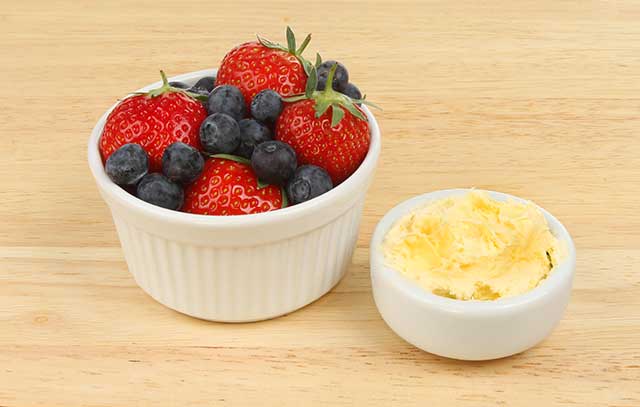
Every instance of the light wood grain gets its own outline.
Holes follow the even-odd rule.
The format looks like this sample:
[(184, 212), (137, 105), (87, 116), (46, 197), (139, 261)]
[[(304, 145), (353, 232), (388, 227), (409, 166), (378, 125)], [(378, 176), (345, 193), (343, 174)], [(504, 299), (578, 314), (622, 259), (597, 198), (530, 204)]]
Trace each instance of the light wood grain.
[[(4, 2), (0, 8), (0, 140), (0, 406), (106, 406), (297, 405), (565, 406), (640, 406), (640, 23), (640, 2), (626, 0), (607, 2), (561, 1), (494, 1), (302, 2), (30, 1)], [(86, 140), (95, 121), (111, 103), (129, 91), (156, 80), (159, 67), (176, 74), (215, 66), (229, 48), (258, 32), (279, 41), (288, 23), (300, 33), (314, 32), (311, 48), (347, 64), (354, 82), (385, 109), (377, 114), (383, 133), (383, 150), (377, 176), (368, 196), (358, 246), (348, 276), (328, 295), (297, 313), (271, 321), (241, 325), (214, 324), (185, 317), (156, 303), (137, 288), (126, 268), (111, 218), (93, 183), (86, 164)], [(368, 241), (377, 220), (397, 202), (424, 191), (465, 186), (494, 189), (532, 199), (555, 214), (572, 232), (579, 254), (573, 296), (565, 318), (546, 342), (523, 354), (493, 362), (470, 363), (448, 360), (419, 351), (398, 338), (381, 320), (371, 297), (368, 270)]]

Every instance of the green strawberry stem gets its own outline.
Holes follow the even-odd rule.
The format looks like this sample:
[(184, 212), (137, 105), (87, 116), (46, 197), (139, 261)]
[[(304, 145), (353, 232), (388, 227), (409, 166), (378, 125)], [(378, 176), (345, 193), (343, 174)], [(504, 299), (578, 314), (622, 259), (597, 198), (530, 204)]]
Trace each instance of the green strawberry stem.
[(361, 120), (367, 121), (366, 117), (360, 109), (355, 104), (361, 103), (377, 107), (373, 104), (363, 99), (353, 99), (333, 89), (333, 80), (338, 64), (334, 64), (331, 68), (327, 77), (325, 89), (321, 91), (317, 90), (317, 72), (316, 67), (312, 65), (308, 77), (305, 94), (297, 95), (282, 99), (289, 103), (307, 99), (315, 101), (315, 117), (319, 119), (331, 106), (331, 128), (338, 125), (347, 112)]
[(160, 74), (162, 79), (162, 84), (159, 88), (153, 89), (146, 93), (142, 92), (137, 92), (133, 94), (143, 94), (149, 97), (153, 98), (161, 95), (166, 93), (177, 92), (185, 94), (190, 97), (197, 100), (202, 101), (208, 101), (206, 96), (190, 92), (186, 90), (171, 86), (168, 81), (166, 75), (163, 70), (160, 70)]
[(162, 83), (161, 87), (154, 89), (153, 89), (147, 93), (148, 96), (153, 98), (168, 92), (172, 91), (173, 89), (177, 89), (169, 85), (166, 75), (163, 70), (160, 70), (161, 77), (162, 79)]
[(264, 46), (271, 49), (275, 49), (289, 53), (297, 58), (308, 77), (313, 64), (304, 58), (302, 54), (308, 45), (311, 39), (311, 34), (308, 34), (303, 41), (299, 48), (296, 49), (296, 41), (294, 31), (287, 25), (286, 31), (287, 47), (278, 44), (257, 35), (258, 42)]

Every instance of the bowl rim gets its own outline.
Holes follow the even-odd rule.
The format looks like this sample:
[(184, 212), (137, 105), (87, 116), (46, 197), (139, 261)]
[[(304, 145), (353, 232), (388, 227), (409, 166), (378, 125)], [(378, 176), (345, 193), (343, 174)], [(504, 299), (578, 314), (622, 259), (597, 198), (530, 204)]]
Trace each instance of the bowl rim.
[[(424, 306), (437, 308), (445, 312), (457, 314), (490, 315), (516, 312), (532, 304), (558, 294), (563, 285), (567, 280), (572, 281), (575, 273), (576, 249), (573, 241), (569, 233), (562, 223), (546, 210), (533, 202), (513, 195), (489, 190), (470, 188), (457, 188), (453, 189), (438, 190), (419, 195), (401, 202), (388, 211), (378, 223), (374, 231), (370, 244), (371, 279), (376, 274), (383, 278), (396, 289), (414, 301)], [(394, 269), (385, 265), (384, 256), (380, 247), (384, 238), (391, 227), (398, 219), (429, 201), (456, 195), (462, 195), (471, 191), (486, 192), (490, 197), (500, 200), (513, 199), (520, 202), (533, 203), (543, 214), (552, 232), (557, 238), (565, 243), (567, 248), (567, 255), (555, 268), (551, 274), (534, 288), (522, 294), (490, 301), (472, 300), (460, 300), (439, 296), (427, 291)], [(373, 289), (375, 294), (375, 284)]]
[[(268, 224), (307, 215), (332, 205), (337, 200), (355, 195), (362, 190), (361, 186), (366, 185), (368, 180), (375, 169), (381, 149), (381, 137), (379, 125), (368, 107), (363, 105), (362, 109), (367, 117), (370, 129), (370, 146), (365, 158), (356, 171), (344, 181), (325, 194), (303, 203), (272, 211), (255, 214), (222, 216), (195, 214), (161, 208), (148, 203), (130, 194), (110, 180), (104, 170), (98, 144), (107, 117), (119, 102), (116, 102), (100, 117), (91, 132), (88, 143), (88, 164), (99, 188), (117, 202), (131, 210), (141, 212), (160, 221), (187, 225), (209, 227), (227, 227), (259, 225)], [(191, 83), (204, 76), (209, 76), (217, 74), (217, 68), (195, 71), (170, 77), (168, 81), (181, 81)], [(138, 90), (142, 92), (161, 86), (161, 81), (157, 81)]]

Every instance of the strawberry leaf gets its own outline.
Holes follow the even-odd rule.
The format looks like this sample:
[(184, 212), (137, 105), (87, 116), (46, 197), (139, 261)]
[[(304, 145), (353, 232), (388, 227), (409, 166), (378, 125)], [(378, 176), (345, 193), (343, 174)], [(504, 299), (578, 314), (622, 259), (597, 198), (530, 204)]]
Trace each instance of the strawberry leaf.
[(315, 108), (315, 117), (318, 118), (324, 114), (327, 110), (331, 104), (331, 101), (326, 99), (320, 99), (316, 101)]
[(315, 66), (317, 69), (322, 63), (322, 59), (319, 53), (316, 53), (316, 57)]
[(186, 94), (192, 98), (197, 100), (201, 102), (207, 102), (208, 100), (208, 96), (186, 91), (180, 89), (179, 91), (181, 91)]
[(250, 165), (250, 160), (246, 159), (246, 158), (234, 155), (228, 154), (214, 154), (209, 156), (212, 158), (218, 158), (225, 159), (229, 160), (248, 165)]
[(308, 75), (307, 83), (306, 84), (305, 95), (308, 99), (312, 97), (317, 85), (317, 72), (315, 68), (311, 66), (310, 72)]
[(311, 34), (308, 34), (303, 41), (303, 42), (298, 49), (297, 48), (296, 54), (301, 55), (304, 51), (308, 45), (311, 39)]
[(295, 36), (292, 30), (289, 26), (287, 26), (286, 31), (286, 36), (287, 40), (288, 50), (291, 53), (296, 54), (296, 43)]
[(375, 108), (379, 110), (381, 110), (383, 109), (374, 103), (368, 101), (363, 98), (364, 99), (354, 100), (354, 102), (364, 104)]
[(345, 114), (343, 109), (336, 105), (332, 105), (332, 116), (331, 127), (334, 127), (341, 121)]
[(288, 198), (284, 187), (282, 187), (280, 188), (282, 200), (282, 204), (281, 208), (285, 208), (289, 206)]
[(368, 120), (367, 119), (359, 109), (357, 109), (353, 103), (348, 103), (341, 106), (348, 110), (351, 114), (360, 119), (364, 121)]
[(288, 26), (286, 30), (287, 48), (279, 44), (257, 35), (258, 42), (262, 45), (268, 48), (283, 51), (295, 56), (303, 68), (307, 76), (310, 76), (313, 64), (302, 56), (302, 52), (306, 49), (311, 39), (311, 34), (307, 35), (298, 49), (296, 49), (296, 42), (295, 35), (291, 28)]
[(258, 189), (262, 189), (270, 185), (270, 184), (264, 182), (258, 178), (257, 183), (257, 187)]
[(263, 38), (258, 35), (257, 38), (259, 43), (267, 48), (280, 50), (285, 52), (289, 52), (289, 50), (281, 45), (273, 42), (267, 39)]
[(299, 94), (301, 95), (296, 95), (282, 99), (284, 102), (291, 103), (307, 99), (307, 96), (304, 94)]
[(298, 57), (299, 62), (302, 64), (304, 70), (307, 77), (309, 77), (313, 69), (313, 65), (308, 61), (300, 57)]

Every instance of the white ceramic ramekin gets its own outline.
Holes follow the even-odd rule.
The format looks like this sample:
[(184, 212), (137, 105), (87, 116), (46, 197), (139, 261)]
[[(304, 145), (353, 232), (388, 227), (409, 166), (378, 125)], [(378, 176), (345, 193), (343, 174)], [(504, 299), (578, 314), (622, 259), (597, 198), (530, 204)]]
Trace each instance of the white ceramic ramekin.
[[(363, 106), (370, 124), (371, 140), (369, 152), (361, 166), (347, 180), (327, 193), (305, 203), (272, 212), (239, 216), (205, 216), (167, 210), (139, 200), (111, 182), (104, 171), (98, 148), (98, 143), (106, 118), (113, 107), (102, 116), (93, 130), (88, 144), (88, 162), (100, 192), (111, 211), (129, 269), (139, 286), (157, 301), (175, 310), (202, 319), (230, 322), (244, 322), (268, 319), (294, 311), (314, 301), (329, 291), (345, 274), (355, 246), (366, 192), (372, 180), (380, 151), (380, 132), (376, 120), (367, 108)], [(192, 85), (200, 77), (214, 74), (216, 70), (204, 70), (170, 78)], [(144, 91), (160, 86), (158, 82), (140, 90)]]
[[(461, 301), (435, 295), (426, 291), (394, 270), (385, 266), (381, 245), (386, 234), (395, 222), (413, 209), (429, 201), (469, 192), (463, 188), (433, 192), (418, 196), (403, 202), (388, 212), (378, 224), (372, 237), (370, 254), (372, 287), (376, 306), (388, 326), (408, 342), (428, 352), (446, 357), (465, 360), (484, 360), (500, 358), (518, 353), (534, 346), (548, 336), (561, 318), (569, 300), (575, 269), (576, 254), (572, 239), (562, 224), (544, 209), (540, 208), (546, 218), (552, 232), (558, 239), (566, 243), (567, 256), (540, 285), (523, 295), (492, 301)], [(493, 199), (504, 200), (510, 198), (521, 201), (525, 200), (502, 193), (487, 191)]]

